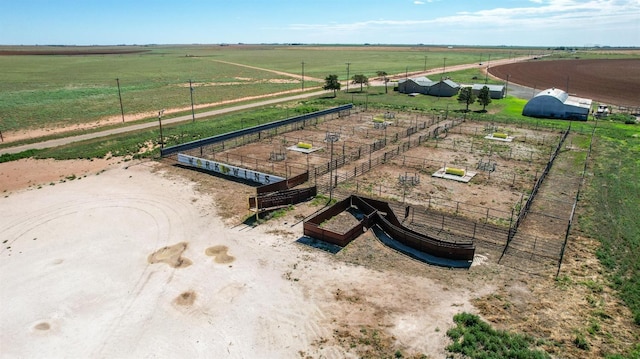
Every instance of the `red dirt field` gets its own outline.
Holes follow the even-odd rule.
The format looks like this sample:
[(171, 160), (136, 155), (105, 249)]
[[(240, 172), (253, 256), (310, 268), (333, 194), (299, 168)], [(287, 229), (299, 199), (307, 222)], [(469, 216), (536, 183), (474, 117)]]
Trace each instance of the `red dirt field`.
[(599, 59), (597, 60), (535, 60), (496, 66), (489, 69), (490, 74), (505, 80), (509, 74), (509, 82), (541, 90), (554, 87), (568, 92), (577, 96), (592, 99), (598, 102), (629, 107), (640, 107), (640, 59)]

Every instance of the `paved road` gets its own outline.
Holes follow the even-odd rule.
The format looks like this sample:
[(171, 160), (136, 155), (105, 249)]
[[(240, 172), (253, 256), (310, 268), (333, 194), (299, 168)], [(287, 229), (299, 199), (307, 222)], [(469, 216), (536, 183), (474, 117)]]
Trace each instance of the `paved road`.
[[(118, 134), (152, 128), (159, 125), (155, 122), (148, 122), (146, 123), (138, 124), (107, 130), (34, 143), (0, 149), (0, 155), (18, 153), (32, 149), (42, 149), (60, 146), (76, 142)], [(323, 95), (328, 93), (328, 91), (322, 90), (274, 99), (265, 100), (257, 102), (220, 109), (202, 112), (195, 114), (195, 119), (202, 118), (268, 105)], [(414, 72), (410, 74), (401, 74), (390, 76), (389, 79), (398, 79), (403, 78), (408, 75), (412, 77), (439, 74), (443, 73), (444, 71), (449, 72), (478, 67), (477, 63), (471, 64), (457, 65), (444, 68), (431, 69), (425, 72)], [(510, 95), (526, 98), (531, 98), (532, 94), (528, 88), (510, 84), (508, 90)], [(193, 120), (191, 115), (183, 116), (162, 120), (163, 124), (171, 124), (179, 122), (185, 122)], [(491, 62), (491, 66), (527, 60), (532, 57), (523, 57), (519, 58), (497, 60)], [(380, 81), (374, 81), (369, 85), (376, 86), (384, 86), (384, 82)], [(292, 78), (300, 75), (291, 74)]]

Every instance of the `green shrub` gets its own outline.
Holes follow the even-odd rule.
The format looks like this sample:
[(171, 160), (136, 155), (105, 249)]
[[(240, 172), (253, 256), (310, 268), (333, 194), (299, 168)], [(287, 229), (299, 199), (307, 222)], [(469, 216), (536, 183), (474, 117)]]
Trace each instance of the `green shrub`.
[(578, 333), (576, 336), (576, 338), (574, 340), (574, 344), (575, 344), (577, 348), (584, 350), (589, 350), (590, 347), (585, 337), (582, 333)]
[(607, 116), (606, 119), (610, 121), (619, 122), (621, 122), (627, 124), (635, 124), (636, 120), (634, 116), (628, 114), (616, 113), (617, 114), (612, 114)]
[(531, 337), (518, 334), (512, 334), (505, 331), (494, 330), (489, 324), (483, 321), (476, 315), (464, 312), (455, 315), (454, 320), (456, 326), (448, 330), (446, 334), (452, 339), (453, 343), (446, 348), (449, 352), (462, 354), (470, 358), (512, 358), (535, 359), (549, 358), (550, 356), (544, 351), (528, 349), (535, 344), (535, 340)]

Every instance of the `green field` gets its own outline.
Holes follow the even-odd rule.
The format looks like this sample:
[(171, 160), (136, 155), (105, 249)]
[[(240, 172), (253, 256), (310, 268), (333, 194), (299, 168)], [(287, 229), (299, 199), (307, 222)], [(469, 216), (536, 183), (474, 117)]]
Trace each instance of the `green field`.
[(3, 69), (4, 80), (0, 84), (0, 130), (6, 131), (57, 126), (67, 126), (78, 123), (92, 122), (108, 116), (121, 116), (116, 78), (119, 79), (125, 115), (146, 112), (155, 112), (163, 108), (178, 108), (191, 106), (189, 80), (194, 82), (194, 100), (195, 104), (218, 102), (246, 96), (253, 96), (294, 89), (301, 86), (296, 82), (286, 83), (289, 78), (271, 73), (212, 61), (208, 58), (197, 58), (169, 54), (151, 52), (142, 54), (74, 56), (0, 56), (0, 65)]
[[(131, 54), (0, 56), (0, 66), (3, 70), (3, 80), (0, 84), (0, 131), (46, 128), (93, 122), (109, 117), (121, 116), (116, 78), (118, 77), (125, 115), (144, 113), (154, 113), (163, 108), (188, 108), (191, 103), (188, 81), (194, 81), (194, 104), (205, 104), (301, 88), (300, 80), (260, 69), (272, 70), (301, 75), (304, 61), (305, 88), (321, 86), (323, 82), (315, 82), (309, 78), (323, 79), (330, 74), (336, 74), (343, 80), (347, 78), (346, 63), (350, 63), (350, 76), (361, 73), (372, 78), (379, 71), (395, 74), (466, 63), (472, 63), (488, 56), (497, 59), (531, 54), (532, 49), (472, 48), (455, 50), (435, 47), (347, 47), (333, 46), (321, 47), (299, 46), (185, 46), (181, 47), (150, 46), (142, 48), (149, 51)], [(218, 62), (224, 61), (262, 68), (255, 69)], [(477, 69), (462, 77), (481, 76)]]

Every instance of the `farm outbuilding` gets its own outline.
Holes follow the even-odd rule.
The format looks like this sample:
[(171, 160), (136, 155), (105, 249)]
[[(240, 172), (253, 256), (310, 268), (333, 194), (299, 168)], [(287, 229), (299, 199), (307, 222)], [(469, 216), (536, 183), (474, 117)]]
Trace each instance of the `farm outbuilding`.
[(433, 81), (425, 77), (417, 77), (419, 78), (404, 79), (398, 80), (398, 92), (408, 94), (417, 93), (434, 96), (443, 97), (451, 97), (456, 95), (460, 89), (460, 85), (450, 79), (446, 79), (438, 81)]
[(478, 95), (484, 86), (488, 86), (490, 94), (490, 98), (495, 99), (500, 99), (504, 98), (505, 94), (505, 86), (503, 85), (489, 84), (473, 84), (472, 87), (472, 92), (475, 96), (479, 96)]
[(402, 79), (398, 81), (398, 92), (406, 94), (415, 93), (428, 94), (431, 86), (436, 83), (426, 77), (418, 77), (416, 78)]
[(592, 102), (593, 100), (572, 96), (561, 90), (555, 88), (551, 88), (540, 92), (527, 102), (522, 113), (524, 116), (545, 118), (552, 118), (578, 120), (587, 121)]

